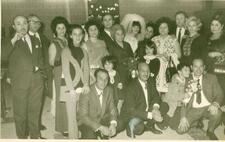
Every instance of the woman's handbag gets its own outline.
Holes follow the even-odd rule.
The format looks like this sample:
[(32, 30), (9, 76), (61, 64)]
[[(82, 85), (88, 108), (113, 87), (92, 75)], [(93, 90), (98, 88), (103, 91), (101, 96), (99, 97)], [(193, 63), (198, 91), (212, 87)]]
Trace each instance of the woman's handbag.
[(177, 70), (175, 65), (174, 62), (173, 63), (171, 56), (169, 59), (168, 66), (166, 70), (166, 80), (167, 82), (171, 82), (172, 81), (172, 77), (176, 72), (177, 74)]

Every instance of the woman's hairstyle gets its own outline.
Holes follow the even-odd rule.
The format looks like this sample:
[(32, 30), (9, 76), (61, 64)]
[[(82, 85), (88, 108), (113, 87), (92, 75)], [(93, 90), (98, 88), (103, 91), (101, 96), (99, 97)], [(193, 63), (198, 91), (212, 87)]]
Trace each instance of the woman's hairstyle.
[(222, 25), (224, 25), (225, 23), (225, 18), (223, 14), (224, 13), (218, 12), (213, 16), (213, 19), (212, 17), (211, 22), (215, 20), (217, 21)]
[(132, 26), (132, 27), (137, 26), (139, 27), (139, 32), (137, 33), (141, 33), (141, 25), (139, 21), (133, 21)]
[(190, 66), (188, 64), (184, 63), (180, 62), (182, 63), (179, 63), (177, 66), (177, 70), (180, 71), (185, 67), (189, 67), (190, 69)]
[(162, 17), (160, 18), (156, 21), (157, 33), (158, 35), (159, 33), (159, 29), (160, 25), (164, 23), (167, 24), (169, 32), (169, 35), (172, 31), (172, 20), (171, 22), (170, 18), (166, 17)]
[[(82, 31), (83, 37), (81, 41), (81, 43), (84, 42), (85, 34), (85, 32), (81, 25), (76, 24), (72, 24), (70, 25), (69, 26), (68, 31), (69, 35), (72, 35), (73, 30), (76, 29), (80, 29)], [(69, 45), (72, 45), (73, 43), (72, 39), (70, 38), (67, 40), (69, 41)]]
[(125, 36), (125, 30), (123, 26), (118, 24), (116, 24), (112, 26), (111, 35), (114, 40), (115, 40), (115, 35), (118, 30), (121, 30)]
[(157, 53), (156, 46), (154, 42), (150, 40), (149, 39), (146, 43), (145, 49), (146, 51), (146, 48), (150, 48), (153, 49), (153, 54), (156, 55)]
[(99, 32), (100, 30), (100, 25), (98, 21), (96, 20), (98, 19), (93, 18), (91, 19), (90, 19), (86, 22), (84, 27), (86, 31), (88, 34), (89, 36), (89, 31), (88, 31), (91, 26), (96, 26)]
[(55, 36), (57, 36), (56, 28), (58, 24), (64, 24), (67, 30), (68, 28), (69, 23), (68, 23), (67, 19), (61, 16), (58, 16), (54, 18), (51, 23), (51, 29)]
[(198, 28), (198, 32), (200, 30), (202, 26), (202, 22), (201, 22), (200, 18), (194, 17), (196, 16), (192, 16), (188, 18), (187, 17), (186, 24), (187, 27), (190, 22), (195, 22)]
[(109, 55), (110, 56), (106, 56), (102, 58), (102, 64), (103, 66), (107, 63), (105, 62), (108, 62), (113, 64), (113, 69), (115, 69), (116, 64), (116, 60), (113, 56)]

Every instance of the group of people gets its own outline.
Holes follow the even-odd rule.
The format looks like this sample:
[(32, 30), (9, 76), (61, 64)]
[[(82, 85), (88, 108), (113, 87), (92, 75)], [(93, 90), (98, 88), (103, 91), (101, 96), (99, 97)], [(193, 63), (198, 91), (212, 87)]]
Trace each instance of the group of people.
[[(223, 110), (225, 111), (224, 103), (225, 87), (225, 43), (223, 15), (219, 13), (212, 17), (209, 30), (210, 35), (200, 32), (202, 25), (201, 20), (194, 16), (188, 16), (184, 11), (179, 11), (175, 15), (176, 25), (175, 29), (169, 17), (161, 17), (155, 23), (151, 22), (145, 24), (144, 19), (140, 15), (132, 14), (126, 15), (119, 25), (114, 22), (114, 17), (109, 13), (102, 16), (101, 23), (94, 19), (90, 19), (83, 25), (69, 24), (66, 18), (59, 16), (55, 17), (51, 23), (53, 38), (50, 42), (39, 30), (41, 26), (41, 20), (37, 15), (23, 16), (16, 16), (13, 21), (13, 27), (16, 33), (9, 42), (10, 51), (8, 55), (8, 81), (11, 85), (16, 131), (18, 138), (41, 138), (41, 132), (42, 128), (41, 117), (46, 93), (51, 96), (51, 113), (55, 118), (55, 130), (72, 139), (98, 139), (108, 139), (125, 130), (128, 136), (134, 139), (136, 135), (140, 135), (145, 131), (150, 131), (155, 134), (161, 134), (169, 127), (180, 134), (185, 133), (192, 127), (203, 127), (203, 118), (209, 119), (207, 135), (210, 139), (217, 140), (214, 131), (222, 121), (225, 123)], [(160, 130), (155, 127), (157, 125)]]

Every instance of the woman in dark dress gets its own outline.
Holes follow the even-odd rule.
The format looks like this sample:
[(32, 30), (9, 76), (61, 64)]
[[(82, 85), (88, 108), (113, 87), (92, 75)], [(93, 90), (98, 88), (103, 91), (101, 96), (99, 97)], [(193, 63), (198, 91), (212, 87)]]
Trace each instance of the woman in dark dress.
[(55, 37), (50, 45), (49, 50), (49, 63), (53, 68), (53, 94), (51, 106), (51, 112), (55, 118), (55, 130), (62, 133), (63, 135), (67, 135), (67, 130), (68, 130), (67, 126), (67, 122), (66, 111), (65, 103), (60, 101), (60, 94), (61, 86), (63, 82), (61, 82), (62, 74), (61, 54), (62, 50), (65, 48), (69, 48), (68, 46), (68, 42), (66, 36), (67, 29), (68, 25), (68, 21), (63, 17), (55, 17), (52, 22), (51, 24), (51, 28), (55, 36)]
[[(208, 50), (207, 65), (208, 72), (215, 74), (217, 77), (224, 94), (225, 96), (225, 35), (224, 31), (225, 19), (223, 15), (217, 14), (219, 15), (215, 15), (211, 21), (210, 29), (211, 33), (211, 35), (208, 40)], [(224, 112), (222, 120), (225, 125), (225, 112)], [(224, 103), (223, 105), (225, 105), (225, 100)], [(218, 70), (219, 69), (221, 70)]]
[(121, 82), (125, 87), (128, 82), (129, 78), (129, 71), (128, 60), (134, 56), (131, 48), (129, 44), (130, 43), (125, 42), (124, 39), (125, 35), (125, 31), (123, 27), (122, 26), (117, 24), (112, 27), (112, 36), (115, 42), (114, 43), (114, 47), (113, 45), (110, 49), (109, 47), (109, 54), (110, 52), (112, 56), (114, 56), (118, 63), (116, 68), (121, 78)]
[(68, 125), (69, 139), (78, 139), (78, 129), (76, 115), (77, 110), (76, 108), (77, 102), (79, 99), (79, 95), (82, 94), (87, 94), (89, 91), (89, 69), (88, 56), (87, 51), (81, 48), (84, 36), (84, 31), (80, 25), (73, 24), (75, 25), (71, 25), (69, 29), (69, 33), (71, 40), (69, 40), (69, 45), (70, 49), (68, 48), (63, 49), (62, 54), (62, 70), (64, 77), (65, 85), (61, 87), (61, 97), (60, 101), (65, 102), (66, 104), (67, 115), (68, 121)]
[(199, 57), (202, 58), (204, 60), (206, 57), (206, 51), (207, 41), (206, 37), (205, 37), (199, 33), (199, 31), (201, 28), (202, 24), (199, 18), (192, 16), (187, 19), (187, 26), (189, 33), (189, 34), (186, 38), (181, 50), (182, 54), (181, 62), (191, 65), (192, 64), (192, 60), (197, 57), (198, 59)]

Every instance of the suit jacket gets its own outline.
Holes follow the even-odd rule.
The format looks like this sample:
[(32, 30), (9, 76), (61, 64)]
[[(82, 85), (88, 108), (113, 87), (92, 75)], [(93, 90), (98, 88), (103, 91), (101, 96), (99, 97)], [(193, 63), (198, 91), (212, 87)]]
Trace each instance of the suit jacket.
[[(20, 89), (27, 89), (29, 88), (31, 79), (33, 79), (36, 81), (41, 81), (43, 80), (43, 76), (41, 74), (36, 78), (32, 78), (33, 72), (35, 67), (38, 67), (40, 71), (42, 68), (43, 70), (43, 60), (42, 51), (40, 43), (36, 37), (31, 37), (29, 36), (31, 41), (32, 49), (32, 54), (30, 51), (28, 44), (27, 44), (21, 39), (17, 41), (16, 42), (9, 56), (9, 76), (11, 80), (12, 84), (12, 88), (13, 87)], [(39, 74), (39, 73), (40, 72), (36, 73)]]
[[(219, 83), (216, 76), (212, 74), (206, 73), (208, 74), (204, 74), (202, 80), (202, 86), (203, 92), (207, 100), (211, 103), (216, 102), (221, 105), (223, 102), (223, 93)], [(192, 95), (192, 96), (187, 106), (188, 107), (183, 107), (181, 114), (184, 116), (186, 111), (192, 107), (194, 95)], [(193, 78), (192, 74), (186, 81), (185, 89), (187, 87), (188, 83), (188, 81), (192, 80)]]
[[(144, 92), (140, 83), (138, 79), (137, 78), (133, 80), (132, 81), (126, 89), (126, 98), (125, 96), (124, 104), (121, 111), (121, 116), (124, 121), (127, 122), (133, 117), (138, 117), (144, 120), (147, 120), (146, 103), (145, 99)], [(148, 82), (147, 88), (148, 92), (148, 96), (149, 110), (147, 111), (152, 111), (153, 106), (155, 103), (160, 104), (160, 100), (161, 101), (158, 93), (156, 89), (156, 85), (155, 82), (151, 77)]]
[[(109, 49), (110, 47), (111, 49), (114, 44), (114, 42), (112, 38), (103, 30), (102, 31), (100, 34), (100, 39), (104, 41), (106, 45), (108, 51), (110, 51)], [(109, 53), (110, 53), (111, 52), (109, 52)]]
[(117, 120), (117, 111), (115, 106), (114, 105), (113, 94), (113, 90), (112, 88), (108, 86), (103, 90), (103, 94), (102, 107), (101, 107), (99, 98), (97, 92), (96, 88), (94, 83), (90, 88), (90, 92), (88, 94), (84, 94), (80, 96), (78, 114), (79, 124), (83, 124), (88, 126), (92, 128), (94, 131), (99, 128), (101, 124), (99, 123), (103, 120), (108, 119), (110, 124), (110, 121), (115, 120)]
[[(186, 28), (185, 31), (183, 38), (182, 37), (181, 42), (177, 41), (180, 43), (180, 47), (182, 48), (185, 42), (185, 40), (184, 36), (187, 35), (188, 35), (188, 30)], [(177, 28), (176, 26), (175, 33), (175, 37), (177, 32)]]

